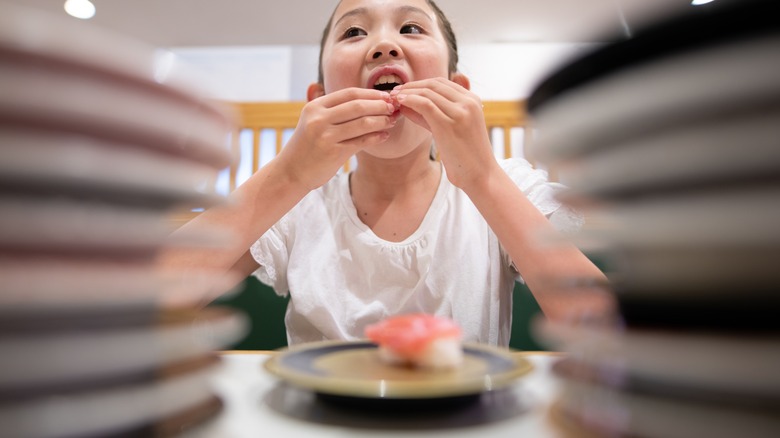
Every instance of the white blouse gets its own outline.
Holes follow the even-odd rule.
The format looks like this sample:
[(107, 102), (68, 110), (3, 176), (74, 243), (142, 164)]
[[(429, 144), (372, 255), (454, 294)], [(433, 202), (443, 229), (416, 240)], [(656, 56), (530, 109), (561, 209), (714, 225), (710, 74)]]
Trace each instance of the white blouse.
[[(506, 346), (511, 333), (512, 293), (517, 273), (484, 219), (465, 193), (451, 184), (443, 173), (432, 203), (419, 228), (403, 242), (390, 242), (379, 238), (359, 219), (350, 195), (348, 174), (338, 174), (325, 185), (309, 194), (251, 247), (251, 253), (261, 267), (253, 274), (282, 296), (291, 294), (285, 318), (289, 344), (332, 339), (352, 340), (364, 338), (364, 327), (392, 315), (421, 312), (453, 318), (463, 328), (464, 340)], [(546, 172), (532, 168), (525, 160), (516, 158), (500, 162), (502, 167), (531, 201), (563, 233), (580, 227), (581, 217), (560, 205), (553, 195), (564, 186), (548, 182)]]

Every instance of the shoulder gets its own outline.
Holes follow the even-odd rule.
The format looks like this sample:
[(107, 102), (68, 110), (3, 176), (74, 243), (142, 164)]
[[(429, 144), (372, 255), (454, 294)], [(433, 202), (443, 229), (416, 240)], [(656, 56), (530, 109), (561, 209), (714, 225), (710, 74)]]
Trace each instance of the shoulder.
[(542, 169), (535, 168), (526, 160), (520, 157), (498, 160), (501, 167), (512, 179), (520, 188), (524, 190), (533, 186), (541, 184), (564, 187), (557, 183), (550, 182), (548, 172)]
[(336, 204), (340, 202), (343, 190), (348, 190), (348, 175), (342, 174), (337, 174), (322, 186), (309, 192), (296, 206), (294, 210), (304, 210), (308, 208), (319, 208), (319, 206)]
[(522, 158), (511, 158), (509, 159), (499, 160), (500, 167), (509, 175), (512, 180), (523, 192), (529, 199), (543, 214), (548, 215), (562, 206), (555, 195), (566, 188), (563, 184), (550, 181), (548, 172), (542, 169), (535, 168), (526, 160)]
[(340, 210), (342, 184), (346, 184), (342, 180), (346, 175), (337, 174), (322, 186), (311, 191), (305, 196), (275, 224), (274, 228), (284, 233), (290, 232), (293, 228), (297, 228), (303, 224), (310, 226), (314, 223), (326, 218), (333, 216), (333, 212)]

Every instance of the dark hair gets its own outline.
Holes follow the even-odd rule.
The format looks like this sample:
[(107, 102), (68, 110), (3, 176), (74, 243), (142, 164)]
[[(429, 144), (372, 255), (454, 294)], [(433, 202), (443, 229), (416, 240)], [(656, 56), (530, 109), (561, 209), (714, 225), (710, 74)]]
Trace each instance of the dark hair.
[[(437, 6), (433, 0), (425, 0), (435, 13), (439, 25), (447, 43), (449, 55), (449, 62), (448, 69), (449, 73), (457, 72), (458, 58), (458, 51), (456, 37), (451, 24), (441, 9)], [(324, 30), (320, 44), (320, 49), (318, 65), (318, 83), (324, 83), (322, 64), (322, 54), (325, 43), (330, 33), (330, 29), (332, 24), (335, 13), (335, 8)]]

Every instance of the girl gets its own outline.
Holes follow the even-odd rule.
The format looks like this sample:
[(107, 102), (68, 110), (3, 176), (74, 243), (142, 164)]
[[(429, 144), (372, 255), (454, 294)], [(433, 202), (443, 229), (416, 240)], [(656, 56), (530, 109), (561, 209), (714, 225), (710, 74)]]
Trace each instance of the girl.
[[(580, 218), (553, 199), (557, 186), (546, 182), (545, 176), (520, 158), (497, 163), (489, 141), (479, 98), (469, 91), (469, 80), (457, 71), (457, 43), (450, 24), (440, 9), (431, 0), (343, 0), (338, 4), (326, 28), (321, 45), (319, 81), (308, 88), (308, 102), (292, 137), (280, 154), (233, 193), (230, 205), (207, 211), (186, 227), (190, 228), (216, 224), (229, 227), (238, 237), (230, 250), (179, 254), (169, 260), (170, 265), (238, 272), (240, 279), (252, 274), (291, 298), (285, 318), (289, 344), (327, 339), (362, 339), (365, 326), (391, 315), (420, 311), (453, 318), (461, 325), (465, 340), (508, 346), (511, 323), (512, 290), (518, 274), (525, 281), (548, 317), (558, 317), (579, 305), (556, 290), (562, 280), (602, 278), (601, 272), (573, 246), (541, 244), (538, 236), (577, 227)], [(350, 174), (336, 174), (344, 162), (355, 154), (358, 165)], [(583, 303), (609, 309), (610, 303), (585, 298)], [(434, 143), (441, 160), (430, 159)]]

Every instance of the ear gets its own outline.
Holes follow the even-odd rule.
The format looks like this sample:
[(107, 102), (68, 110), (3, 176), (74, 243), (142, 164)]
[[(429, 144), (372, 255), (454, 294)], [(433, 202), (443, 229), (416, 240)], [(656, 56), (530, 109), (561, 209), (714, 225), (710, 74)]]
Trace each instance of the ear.
[(468, 90), (470, 90), (470, 81), (467, 76), (464, 75), (460, 73), (454, 73), (450, 75), (450, 80), (451, 80), (461, 86)]
[(322, 96), (325, 94), (323, 85), (320, 83), (313, 83), (308, 86), (307, 92), (307, 100), (310, 101)]

